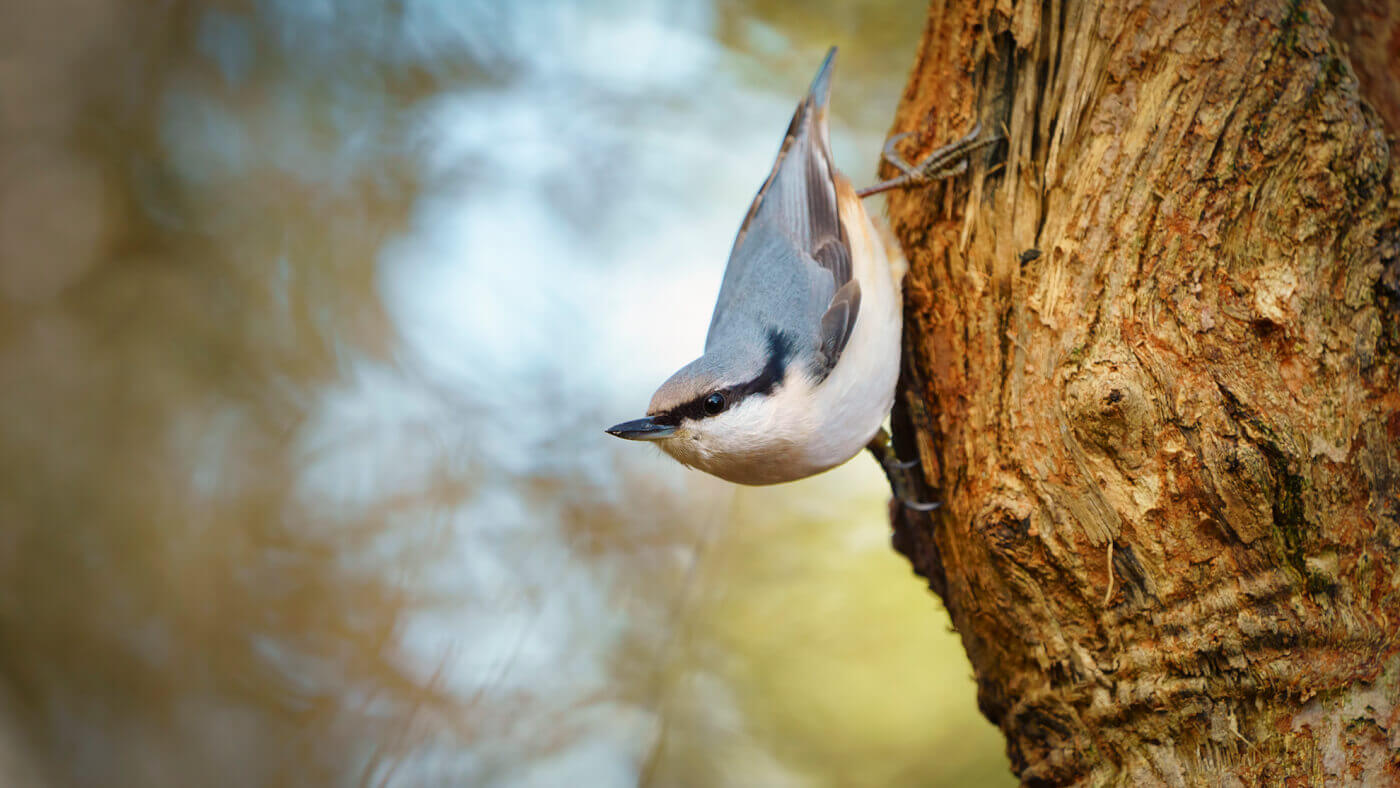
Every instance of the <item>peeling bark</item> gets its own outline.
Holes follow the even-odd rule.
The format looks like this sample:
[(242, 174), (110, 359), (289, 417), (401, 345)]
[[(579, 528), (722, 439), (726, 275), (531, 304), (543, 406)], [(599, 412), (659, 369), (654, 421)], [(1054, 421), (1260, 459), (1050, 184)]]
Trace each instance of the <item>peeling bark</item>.
[(1334, 3), (1342, 22), (1316, 0), (1213, 4), (1001, 0), (954, 8), (935, 4), (893, 131), (915, 131), (905, 150), (910, 159), (964, 133), (978, 117), (1008, 138), (964, 179), (890, 198), (890, 219), (912, 262), (906, 289), (906, 361), (895, 425), (902, 452), (921, 456), (931, 497), (946, 503), (930, 516), (897, 511), (895, 544), (944, 599), (975, 667), (982, 710), (1006, 734), (1012, 767), (1026, 784), (1400, 784), (1400, 182), (1393, 133), (1400, 121), (1400, 12), (1380, 0)]

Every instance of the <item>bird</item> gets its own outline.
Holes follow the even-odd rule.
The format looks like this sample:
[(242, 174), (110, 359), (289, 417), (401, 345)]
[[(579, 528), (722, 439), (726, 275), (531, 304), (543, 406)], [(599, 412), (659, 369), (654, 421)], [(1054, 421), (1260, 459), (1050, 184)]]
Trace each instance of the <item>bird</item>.
[[(774, 164), (743, 219), (728, 260), (701, 356), (678, 370), (654, 392), (645, 417), (616, 424), (605, 431), (622, 439), (651, 442), (682, 464), (737, 484), (764, 485), (795, 481), (839, 466), (869, 447), (896, 488), (909, 486), (901, 472), (916, 464), (898, 461), (883, 424), (893, 405), (901, 362), (902, 280), (909, 267), (896, 241), (880, 230), (863, 206), (863, 198), (892, 189), (913, 187), (966, 170), (968, 153), (997, 139), (982, 137), (980, 122), (966, 136), (911, 166), (898, 155), (895, 145), (906, 135), (891, 136), (882, 153), (902, 174), (860, 191), (836, 167), (829, 143), (828, 112), (836, 47), (830, 49), (791, 119)], [(910, 492), (895, 489), (896, 496), (915, 508), (932, 508)]]

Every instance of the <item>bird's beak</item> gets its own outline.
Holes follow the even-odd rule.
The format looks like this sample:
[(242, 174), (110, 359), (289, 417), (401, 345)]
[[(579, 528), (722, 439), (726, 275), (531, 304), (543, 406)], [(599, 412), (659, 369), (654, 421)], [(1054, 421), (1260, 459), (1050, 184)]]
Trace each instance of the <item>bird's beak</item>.
[(606, 432), (617, 437), (630, 440), (651, 441), (671, 437), (676, 431), (676, 426), (658, 424), (649, 417), (621, 423), (607, 429)]

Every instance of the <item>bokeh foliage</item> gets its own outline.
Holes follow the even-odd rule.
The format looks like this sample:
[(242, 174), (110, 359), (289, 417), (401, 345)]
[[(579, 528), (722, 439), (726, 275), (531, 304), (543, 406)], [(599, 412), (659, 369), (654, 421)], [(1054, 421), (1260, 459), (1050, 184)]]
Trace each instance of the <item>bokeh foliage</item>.
[[(732, 491), (687, 477), (656, 478), (625, 462), (582, 469), (562, 463), (504, 471), (485, 448), (502, 416), (405, 363), (381, 290), (386, 247), (413, 233), (425, 183), (418, 106), (443, 92), (510, 88), (513, 67), (473, 51), (413, 40), (405, 20), (416, 4), (89, 0), (18, 0), (0, 37), (0, 358), (0, 783), (20, 785), (262, 785), (519, 783), (524, 761), (551, 759), (600, 716), (637, 726), (633, 754), (661, 784), (952, 785), (1006, 776), (996, 734), (976, 714), (966, 662), (936, 603), (887, 548), (878, 473), (859, 467), (785, 490)], [(719, 3), (712, 12), (713, 37), (755, 92), (800, 86), (828, 40), (844, 45), (839, 125), (879, 139), (905, 75), (924, 11), (897, 3)], [(460, 681), (459, 662), (499, 646), (472, 628), (473, 617), (520, 617), (526, 634), (560, 596), (603, 598), (621, 621), (591, 628), (608, 660), (594, 671), (560, 664), (558, 686), (588, 673), (580, 700), (546, 681), (528, 689)], [(386, 376), (436, 408), (390, 422), (393, 437), (329, 419), (327, 402), (370, 375)], [(464, 576), (463, 531), (508, 567), (562, 561), (555, 581), (491, 597), (423, 578)], [(569, 413), (551, 450), (605, 452), (602, 409), (548, 378), (527, 381), (538, 407)], [(558, 527), (548, 534), (496, 533), (474, 504), (495, 495)], [(336, 476), (333, 496), (307, 480), (356, 452), (377, 455), (406, 478)], [(632, 230), (622, 219), (594, 218), (589, 184), (573, 179), (550, 198), (609, 234)], [(415, 646), (411, 623), (427, 611), (452, 648)], [(593, 172), (617, 163), (624, 150), (578, 152)], [(654, 108), (627, 106), (640, 134)], [(476, 10), (489, 22), (509, 14), (486, 4)], [(491, 658), (510, 671), (514, 651)], [(859, 181), (874, 162), (848, 167)]]

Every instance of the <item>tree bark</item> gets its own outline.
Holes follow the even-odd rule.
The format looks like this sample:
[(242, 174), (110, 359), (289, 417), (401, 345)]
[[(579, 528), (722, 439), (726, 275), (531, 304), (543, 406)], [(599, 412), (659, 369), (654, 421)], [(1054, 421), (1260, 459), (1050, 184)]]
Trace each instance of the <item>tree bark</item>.
[(935, 2), (893, 131), (916, 131), (903, 147), (909, 160), (965, 133), (977, 118), (1007, 137), (959, 180), (890, 197), (889, 217), (912, 262), (906, 286), (906, 362), (894, 421), (901, 454), (922, 458), (928, 497), (946, 504), (930, 515), (896, 509), (894, 542), (945, 601), (976, 671), (981, 709), (1005, 733), (1012, 767), (1025, 784), (1400, 784), (1400, 188), (1393, 131), (1400, 127), (1400, 13), (1382, 0), (1344, 0), (1332, 11), (1316, 0), (1215, 3), (984, 0), (959, 6)]

